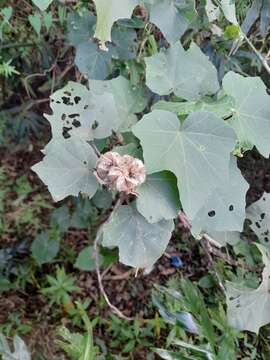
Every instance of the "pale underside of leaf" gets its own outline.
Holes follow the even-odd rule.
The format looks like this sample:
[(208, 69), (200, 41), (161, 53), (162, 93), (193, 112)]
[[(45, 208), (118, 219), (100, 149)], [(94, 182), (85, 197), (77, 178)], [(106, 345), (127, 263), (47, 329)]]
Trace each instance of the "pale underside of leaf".
[(175, 114), (165, 111), (159, 110), (155, 110), (142, 118), (133, 128), (133, 133), (140, 139), (143, 150), (144, 158), (148, 174), (164, 170), (168, 170), (174, 173), (177, 178), (181, 202), (184, 210), (188, 218), (192, 220), (198, 211), (202, 207), (209, 196), (219, 183), (223, 183), (228, 176), (230, 159), (230, 152), (234, 147), (236, 139), (234, 132), (228, 125), (211, 113), (201, 112), (196, 112), (188, 116), (182, 125)]
[(267, 94), (265, 85), (259, 77), (245, 77), (239, 74), (232, 72), (228, 72), (223, 79), (223, 87), (226, 93), (234, 98), (235, 102), (233, 109), (232, 108), (233, 117), (228, 121), (235, 130), (240, 143), (244, 148), (248, 145), (256, 146), (258, 150), (264, 157), (268, 158), (270, 153), (270, 96)]
[(32, 167), (32, 170), (36, 172), (41, 179), (47, 186), (54, 200), (55, 201), (59, 201), (70, 195), (77, 196), (81, 193), (87, 194), (90, 198), (94, 195), (98, 187), (98, 183), (93, 173), (97, 161), (97, 157), (93, 149), (85, 141), (78, 139), (66, 139), (68, 140), (55, 141), (50, 147), (43, 160)]
[(109, 223), (104, 226), (102, 245), (109, 247), (113, 247), (117, 246), (119, 249), (119, 253), (120, 261), (126, 265), (138, 268), (146, 268), (152, 266), (164, 252), (169, 242), (174, 225), (173, 221), (161, 221), (151, 225), (137, 210), (134, 206), (124, 205), (114, 211), (113, 215)]
[(134, 9), (140, 2), (139, 0), (93, 0), (96, 6), (97, 16), (97, 21), (96, 30), (94, 36), (99, 39), (102, 44), (104, 44), (108, 41), (111, 41), (111, 29), (115, 21), (119, 19), (130, 18)]
[(168, 95), (172, 93), (187, 100), (199, 100), (202, 96), (215, 94), (219, 89), (219, 85), (217, 77), (217, 71), (213, 64), (208, 60), (207, 56), (203, 54), (199, 47), (194, 42), (186, 52), (180, 43), (176, 43), (166, 51), (161, 52), (151, 57), (145, 59), (146, 65), (146, 85), (154, 92), (160, 95)]

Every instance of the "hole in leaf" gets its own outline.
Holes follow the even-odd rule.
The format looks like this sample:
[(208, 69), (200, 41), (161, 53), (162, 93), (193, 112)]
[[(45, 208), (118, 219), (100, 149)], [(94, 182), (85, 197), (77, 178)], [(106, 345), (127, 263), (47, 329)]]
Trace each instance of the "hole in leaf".
[(263, 213), (260, 215), (261, 219), (264, 219), (265, 217), (265, 213)]
[(80, 114), (76, 113), (68, 115), (70, 119), (71, 118), (72, 119), (76, 117), (80, 117)]
[(267, 198), (263, 197), (263, 201), (266, 201), (266, 199)]
[(87, 161), (83, 161), (83, 164), (86, 165), (87, 165)]
[(95, 130), (98, 126), (99, 125), (97, 121), (95, 120), (92, 126), (92, 129)]
[(81, 98), (82, 97), (76, 96), (75, 95), (74, 100), (75, 104), (78, 104), (80, 102)]
[(64, 91), (64, 94), (68, 96), (71, 96), (71, 92), (67, 91)]
[(70, 97), (63, 96), (62, 99), (64, 104), (67, 105), (75, 105), (73, 104), (75, 103), (71, 102)]
[(85, 111), (89, 106), (87, 105), (85, 105), (84, 107)]
[(72, 123), (72, 125), (76, 127), (77, 128), (81, 126), (80, 120), (79, 122), (77, 119), (74, 119)]
[(67, 139), (71, 137), (71, 134), (70, 136), (69, 131), (73, 128), (71, 127), (63, 127), (63, 129), (62, 134), (65, 139)]
[(66, 118), (66, 114), (63, 113), (61, 117), (62, 120), (64, 121)]
[(212, 211), (209, 211), (208, 214), (209, 217), (214, 217), (216, 213), (213, 209)]
[(264, 237), (264, 241), (266, 242), (270, 242), (269, 241), (268, 237)]
[(55, 102), (58, 104), (62, 104), (61, 103), (59, 100)]
[(261, 228), (261, 224), (260, 226), (259, 222), (255, 222), (255, 224), (257, 228)]
[(234, 207), (235, 206), (231, 205), (229, 207), (229, 211), (233, 211)]

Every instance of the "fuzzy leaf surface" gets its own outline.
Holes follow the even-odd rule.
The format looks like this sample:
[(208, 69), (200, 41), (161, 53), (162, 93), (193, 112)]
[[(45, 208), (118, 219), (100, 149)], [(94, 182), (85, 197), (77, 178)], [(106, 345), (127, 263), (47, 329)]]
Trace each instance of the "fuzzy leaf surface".
[(154, 92), (160, 95), (168, 95), (172, 93), (180, 97), (190, 101), (199, 100), (202, 96), (215, 94), (219, 89), (219, 85), (217, 77), (217, 71), (214, 66), (195, 43), (192, 43), (189, 49), (186, 52), (180, 43), (176, 43), (166, 51), (162, 51), (152, 56), (145, 59), (146, 65), (146, 85)]
[(226, 178), (224, 177), (222, 182), (216, 184), (216, 186), (210, 194), (205, 203), (195, 216), (192, 222), (192, 233), (196, 236), (201, 233), (210, 233), (213, 231), (242, 231), (245, 218), (246, 193), (249, 187), (249, 186), (237, 166), (236, 157), (231, 156), (229, 171)]
[(240, 144), (243, 148), (249, 148), (255, 146), (264, 157), (268, 158), (270, 151), (270, 97), (266, 91), (266, 87), (263, 82), (259, 77), (245, 77), (230, 71), (225, 76), (223, 80), (223, 87), (226, 93), (234, 98), (235, 102), (232, 111), (233, 115), (232, 119), (227, 120), (235, 130)]
[(32, 170), (37, 173), (40, 178), (47, 186), (54, 200), (55, 201), (59, 201), (70, 195), (77, 196), (81, 193), (87, 194), (90, 198), (94, 195), (98, 187), (98, 183), (93, 173), (97, 160), (97, 156), (92, 148), (85, 141), (78, 139), (68, 139), (64, 141), (56, 141), (53, 143), (43, 159), (43, 160), (33, 166)]
[(146, 180), (137, 190), (138, 195), (136, 203), (137, 208), (140, 213), (146, 218), (149, 223), (155, 223), (162, 220), (168, 220), (176, 218), (181, 206), (180, 204), (176, 178), (172, 173), (165, 171), (163, 172), (159, 172), (148, 176)]
[(146, 268), (152, 266), (164, 252), (169, 242), (174, 225), (173, 221), (167, 221), (163, 220), (154, 224), (150, 224), (137, 210), (134, 206), (126, 205), (122, 205), (121, 207), (115, 210), (109, 223), (104, 226), (103, 239), (102, 245), (108, 247), (113, 247), (117, 246), (119, 249), (119, 253), (120, 261), (126, 265), (138, 268)]
[(195, 4), (193, 1), (177, 0), (148, 0), (144, 2), (149, 10), (150, 16), (150, 22), (154, 23), (161, 31), (169, 43), (175, 43), (184, 33), (187, 29), (189, 24), (188, 14), (195, 12)]
[(196, 112), (189, 115), (182, 125), (176, 115), (167, 111), (155, 110), (144, 116), (133, 128), (133, 133), (140, 139), (143, 150), (144, 158), (148, 174), (164, 170), (168, 170), (174, 173), (177, 178), (181, 202), (184, 210), (189, 219), (193, 218), (215, 188), (216, 184), (223, 183), (224, 179), (228, 177), (230, 158), (230, 152), (234, 147), (236, 139), (234, 132), (231, 127), (211, 113), (203, 112)]
[(260, 199), (252, 204), (248, 207), (246, 213), (247, 217), (251, 222), (250, 226), (257, 236), (262, 244), (269, 247), (270, 243), (270, 194), (264, 193)]
[(104, 44), (108, 41), (111, 41), (111, 29), (115, 21), (119, 19), (123, 19), (130, 18), (135, 7), (139, 4), (140, 0), (110, 0), (108, 3), (108, 0), (93, 0), (96, 6), (97, 16), (97, 23), (96, 30), (94, 36), (99, 39), (102, 44)]

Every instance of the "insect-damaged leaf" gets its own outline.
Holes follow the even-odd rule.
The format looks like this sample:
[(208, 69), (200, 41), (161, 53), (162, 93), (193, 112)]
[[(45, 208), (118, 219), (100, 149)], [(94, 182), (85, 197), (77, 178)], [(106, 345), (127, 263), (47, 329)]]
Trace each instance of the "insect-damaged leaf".
[(177, 187), (177, 182), (175, 177), (172, 173), (163, 171), (165, 172), (160, 172), (147, 176), (146, 180), (137, 190), (138, 196), (136, 201), (136, 205), (139, 212), (146, 218), (148, 222), (153, 223), (157, 222), (164, 219), (169, 220), (177, 217), (180, 207), (179, 195)]
[(36, 172), (41, 179), (47, 186), (54, 200), (55, 201), (59, 201), (70, 195), (78, 196), (80, 192), (86, 194), (90, 197), (94, 195), (98, 187), (98, 183), (93, 173), (97, 161), (97, 157), (93, 149), (85, 141), (76, 138), (53, 142), (42, 161), (33, 166), (32, 170)]
[(109, 247), (113, 247), (117, 246), (119, 249), (119, 253), (120, 261), (126, 265), (138, 268), (146, 268), (152, 266), (164, 252), (169, 242), (174, 225), (173, 221), (167, 221), (163, 220), (154, 224), (150, 224), (137, 210), (134, 206), (124, 205), (115, 210), (109, 223), (104, 226), (103, 239), (102, 245)]
[(237, 166), (237, 162), (235, 157), (231, 156), (229, 171), (223, 178), (222, 182), (216, 184), (203, 206), (194, 217), (192, 224), (192, 232), (196, 238), (201, 233), (210, 233), (213, 231), (242, 231), (245, 218), (246, 193), (249, 187), (249, 186)]
[(67, 86), (55, 92), (51, 97), (50, 105), (53, 112), (52, 115), (45, 115), (51, 125), (52, 131), (52, 141), (45, 147), (45, 153), (55, 140), (60, 140), (70, 138), (74, 136), (85, 140), (102, 139), (111, 135), (113, 131), (126, 130), (137, 121), (135, 111), (141, 112), (145, 106), (145, 100), (142, 89), (133, 89), (127, 79), (120, 77), (106, 82), (100, 81), (92, 81), (90, 91), (86, 87), (78, 83), (73, 82), (69, 82)]
[(193, 219), (197, 212), (202, 207), (209, 196), (219, 183), (223, 183), (224, 179), (228, 177), (230, 158), (230, 152), (234, 147), (236, 139), (234, 132), (231, 127), (211, 113), (203, 112), (197, 112), (193, 113), (187, 117), (182, 125), (175, 114), (165, 111), (159, 110), (155, 110), (144, 116), (133, 128), (133, 133), (140, 139), (143, 150), (144, 158), (148, 174), (160, 171), (167, 170), (172, 171), (177, 177), (181, 203), (186, 214), (189, 219)]
[(223, 79), (223, 87), (226, 93), (234, 98), (235, 102), (232, 109), (233, 117), (228, 121), (235, 130), (240, 144), (244, 148), (252, 148), (254, 145), (264, 157), (268, 158), (270, 151), (270, 97), (266, 91), (266, 87), (263, 82), (259, 77), (245, 77), (230, 71)]
[(270, 289), (270, 252), (262, 245), (256, 244), (261, 252), (262, 254), (262, 259), (265, 266), (263, 271), (261, 284), (257, 289), (253, 289), (240, 286), (241, 285), (228, 282), (226, 284), (227, 310), (228, 319), (230, 324), (239, 330), (247, 330), (258, 333), (260, 328), (270, 322), (270, 295), (269, 297)]
[(187, 100), (196, 100), (205, 95), (211, 95), (215, 93), (219, 90), (219, 85), (217, 77), (217, 71), (213, 64), (208, 60), (207, 56), (203, 54), (199, 47), (194, 42), (186, 52), (180, 43), (176, 43), (167, 50), (145, 59), (146, 65), (146, 85), (154, 92), (160, 95), (167, 95), (172, 93)]
[(137, 118), (135, 113), (139, 113), (144, 110), (147, 100), (143, 87), (136, 87), (132, 86), (128, 80), (121, 76), (116, 78), (108, 81), (90, 81), (90, 90), (97, 95), (111, 94), (115, 102), (118, 117), (118, 121), (120, 125), (118, 129), (121, 131), (126, 131), (130, 129), (131, 125), (137, 122)]
[(264, 193), (262, 197), (247, 208), (246, 214), (247, 218), (251, 221), (251, 228), (259, 238), (260, 242), (266, 246), (270, 247), (270, 194)]

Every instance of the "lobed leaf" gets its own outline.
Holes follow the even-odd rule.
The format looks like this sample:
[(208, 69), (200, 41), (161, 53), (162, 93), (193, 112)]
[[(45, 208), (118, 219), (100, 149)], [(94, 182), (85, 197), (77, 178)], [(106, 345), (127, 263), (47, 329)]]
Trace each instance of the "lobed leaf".
[(133, 133), (140, 139), (143, 151), (146, 168), (148, 174), (154, 173), (159, 171), (168, 170), (174, 173), (177, 178), (181, 202), (184, 210), (189, 219), (192, 220), (196, 214), (204, 205), (207, 199), (217, 186), (217, 184), (222, 184), (229, 175), (230, 151), (234, 148), (235, 140), (235, 135), (232, 129), (224, 122), (211, 113), (203, 112), (196, 112), (189, 115), (182, 125), (176, 115), (167, 111), (155, 110), (144, 116), (133, 128)]
[(146, 85), (154, 92), (160, 95), (168, 95), (172, 93), (187, 100), (199, 100), (202, 96), (215, 94), (219, 89), (219, 85), (217, 75), (217, 71), (213, 64), (208, 60), (207, 56), (203, 54), (199, 47), (194, 42), (186, 52), (180, 43), (176, 43), (166, 51), (162, 51), (155, 55), (145, 59), (146, 65)]
[(233, 117), (227, 121), (234, 129), (238, 137), (240, 144), (243, 148), (252, 148), (254, 145), (264, 157), (268, 158), (270, 153), (270, 98), (266, 91), (266, 87), (263, 82), (259, 77), (245, 77), (239, 74), (232, 72), (228, 72), (223, 79), (223, 87), (226, 93), (234, 98), (235, 103), (232, 109)]
[(76, 138), (63, 141), (54, 141), (42, 161), (34, 165), (32, 168), (47, 186), (54, 200), (55, 201), (59, 201), (70, 195), (77, 196), (81, 193), (87, 194), (90, 198), (94, 195), (98, 188), (98, 183), (93, 173), (97, 160), (97, 156), (92, 148), (84, 141)]

